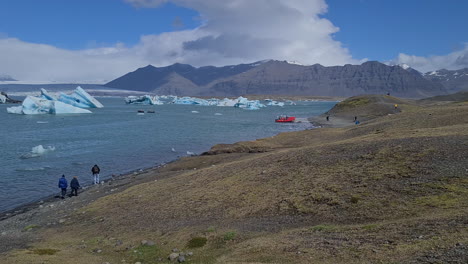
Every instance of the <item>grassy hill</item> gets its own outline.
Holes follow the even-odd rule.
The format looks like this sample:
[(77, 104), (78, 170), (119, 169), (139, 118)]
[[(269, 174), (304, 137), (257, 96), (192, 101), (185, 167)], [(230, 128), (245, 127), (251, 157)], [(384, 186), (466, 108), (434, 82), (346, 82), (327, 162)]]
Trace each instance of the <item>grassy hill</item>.
[[(2, 221), (0, 227), (7, 232), (0, 238), (18, 242), (16, 247), (0, 256), (1, 263), (65, 263), (75, 256), (73, 263), (168, 263), (167, 258), (174, 248), (194, 254), (186, 257), (188, 263), (466, 263), (468, 258), (468, 103), (462, 102), (429, 105), (388, 96), (365, 96), (346, 99), (327, 113), (343, 120), (358, 115), (363, 123), (339, 128), (323, 128), (281, 134), (270, 138), (227, 145), (217, 145), (204, 155), (182, 159), (163, 167), (127, 177), (125, 185), (118, 180), (89, 190), (79, 197)], [(141, 240), (153, 240), (156, 245), (149, 245)]]

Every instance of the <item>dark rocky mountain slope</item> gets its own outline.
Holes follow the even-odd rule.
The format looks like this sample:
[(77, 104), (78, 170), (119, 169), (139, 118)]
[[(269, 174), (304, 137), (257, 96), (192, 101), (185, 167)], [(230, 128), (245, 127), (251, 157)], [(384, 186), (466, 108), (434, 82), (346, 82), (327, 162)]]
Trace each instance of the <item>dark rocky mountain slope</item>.
[(127, 74), (108, 83), (104, 86), (115, 88), (142, 91), (158, 94), (165, 94), (203, 96), (233, 96), (258, 94), (273, 95), (303, 95), (326, 96), (351, 96), (359, 94), (383, 94), (390, 93), (395, 96), (417, 98), (446, 94), (446, 88), (440, 83), (426, 78), (415, 70), (410, 71), (400, 66), (390, 66), (374, 61), (366, 62), (361, 65), (351, 65), (326, 67), (318, 64), (306, 66), (280, 61), (271, 60), (256, 63), (219, 67), (212, 66), (197, 68), (183, 64), (176, 64), (165, 67), (155, 67), (150, 65)]

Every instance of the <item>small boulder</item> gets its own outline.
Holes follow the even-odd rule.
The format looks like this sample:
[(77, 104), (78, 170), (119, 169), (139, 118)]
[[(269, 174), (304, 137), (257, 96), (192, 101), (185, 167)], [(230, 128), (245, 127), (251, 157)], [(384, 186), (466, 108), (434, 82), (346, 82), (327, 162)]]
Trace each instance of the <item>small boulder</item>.
[(170, 261), (176, 261), (174, 260), (178, 259), (179, 255), (178, 253), (171, 253), (168, 258)]
[(177, 259), (178, 263), (182, 263), (186, 261), (185, 256), (179, 256)]

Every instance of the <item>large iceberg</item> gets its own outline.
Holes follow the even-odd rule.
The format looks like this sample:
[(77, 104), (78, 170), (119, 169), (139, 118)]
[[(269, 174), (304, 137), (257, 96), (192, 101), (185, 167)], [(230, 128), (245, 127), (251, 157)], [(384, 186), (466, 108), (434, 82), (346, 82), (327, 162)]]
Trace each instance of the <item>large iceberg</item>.
[(82, 108), (102, 108), (103, 106), (100, 102), (90, 95), (83, 89), (79, 86), (78, 86), (73, 93), (69, 95), (62, 93), (60, 95), (58, 99), (58, 101), (74, 106)]
[(101, 108), (104, 106), (80, 87), (78, 86), (72, 94), (68, 95), (62, 93), (58, 99), (49, 94), (45, 89), (41, 89), (41, 95), (37, 97), (33, 96), (27, 96), (21, 106), (11, 107), (7, 108), (7, 113), (32, 115), (41, 114), (75, 114), (92, 113), (91, 111), (81, 108)]
[(163, 103), (164, 102), (160, 101), (158, 96), (154, 96), (154, 97), (147, 95), (143, 95), (145, 96), (129, 96), (125, 98), (125, 102), (128, 104), (134, 104), (153, 105), (162, 105)]
[(73, 114), (92, 113), (91, 111), (73, 106), (59, 101), (53, 101), (42, 98), (41, 97), (27, 96), (23, 102), (21, 106), (10, 107), (6, 109), (8, 113), (17, 114), (35, 115), (38, 114)]

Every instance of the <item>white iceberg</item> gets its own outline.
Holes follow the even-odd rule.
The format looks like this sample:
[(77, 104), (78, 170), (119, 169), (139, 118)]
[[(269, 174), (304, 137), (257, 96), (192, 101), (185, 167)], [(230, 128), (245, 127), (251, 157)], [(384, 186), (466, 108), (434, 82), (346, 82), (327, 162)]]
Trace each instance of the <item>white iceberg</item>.
[(0, 103), (6, 103), (7, 98), (5, 98), (7, 97), (1, 94), (0, 95)]
[(217, 106), (224, 106), (231, 107), (235, 106), (238, 101), (237, 99), (231, 99), (225, 98), (223, 99), (218, 101)]
[(27, 96), (24, 100), (21, 106), (18, 106), (7, 108), (7, 113), (18, 114), (32, 115), (39, 114), (71, 114), (92, 113), (91, 111), (84, 109), (79, 108), (62, 102), (57, 101), (53, 101), (37, 97), (31, 96)]
[(285, 104), (284, 102), (280, 102), (269, 99), (266, 99), (267, 105), (270, 106), (279, 106), (283, 107)]
[(74, 106), (82, 108), (102, 108), (103, 106), (100, 102), (90, 95), (83, 89), (79, 86), (78, 86), (73, 93), (69, 95), (62, 93), (60, 95), (58, 99), (58, 101)]
[(143, 95), (145, 96), (129, 96), (125, 98), (126, 105), (127, 104), (133, 104), (152, 105), (162, 105), (163, 103), (164, 102), (160, 101), (158, 96), (154, 96), (154, 97), (147, 95)]
[(55, 151), (55, 147), (53, 146), (49, 146), (45, 148), (41, 145), (39, 145), (32, 148), (31, 152), (24, 154), (19, 158), (25, 159), (37, 157), (41, 156), (49, 152), (54, 151)]
[(237, 100), (238, 102), (233, 106), (235, 107), (242, 108), (248, 110), (258, 110), (263, 107), (267, 107), (263, 104), (259, 102), (261, 101), (257, 100), (248, 100), (248, 99), (241, 96)]

